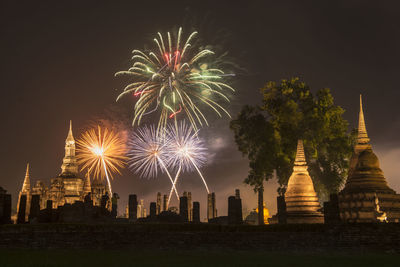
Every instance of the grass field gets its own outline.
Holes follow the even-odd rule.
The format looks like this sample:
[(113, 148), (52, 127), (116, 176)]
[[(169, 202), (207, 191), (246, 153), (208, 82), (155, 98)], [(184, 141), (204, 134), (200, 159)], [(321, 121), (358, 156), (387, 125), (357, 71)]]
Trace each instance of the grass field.
[(335, 266), (345, 267), (346, 266), (357, 267), (374, 266), (378, 267), (395, 266), (400, 266), (400, 255), (396, 254), (372, 254), (333, 252), (335, 253), (294, 253), (284, 253), (253, 251), (206, 251), (202, 250), (178, 251), (169, 250), (157, 251), (137, 251), (125, 250), (121, 251), (107, 250), (0, 250), (0, 267), (9, 267), (39, 266), (48, 267), (52, 266), (63, 267), (94, 266), (98, 267), (103, 266), (111, 267), (116, 266), (279, 266), (288, 266), (292, 267), (303, 266), (307, 266), (311, 267), (322, 266), (326, 267)]

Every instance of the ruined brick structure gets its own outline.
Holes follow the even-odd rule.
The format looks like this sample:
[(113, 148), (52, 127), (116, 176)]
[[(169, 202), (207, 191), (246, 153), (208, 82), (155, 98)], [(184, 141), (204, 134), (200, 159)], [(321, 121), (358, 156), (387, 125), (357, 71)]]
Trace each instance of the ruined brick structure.
[(360, 107), (358, 133), (357, 139), (353, 154), (350, 163), (350, 167), (348, 177), (344, 188), (339, 194), (339, 208), (341, 220), (345, 222), (357, 222), (361, 223), (385, 221), (392, 222), (400, 222), (400, 195), (389, 187), (380, 166), (378, 158), (374, 153), (368, 137), (364, 117), (361, 96), (360, 97)]

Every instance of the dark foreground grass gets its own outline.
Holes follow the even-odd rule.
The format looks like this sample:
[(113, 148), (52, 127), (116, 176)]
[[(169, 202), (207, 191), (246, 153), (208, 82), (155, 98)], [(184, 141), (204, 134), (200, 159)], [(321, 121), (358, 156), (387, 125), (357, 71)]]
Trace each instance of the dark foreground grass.
[(400, 266), (400, 255), (396, 254), (353, 253), (335, 252), (330, 253), (292, 252), (283, 253), (255, 251), (231, 251), (227, 250), (219, 251), (192, 250), (184, 251), (153, 251), (147, 250), (143, 251), (125, 250), (119, 251), (109, 250), (21, 250), (0, 250), (0, 266), (5, 267), (44, 266), (48, 267), (52, 266), (63, 267), (94, 266), (98, 267), (105, 266), (109, 267), (118, 266), (288, 266), (292, 267), (303, 266), (311, 267), (322, 266), (326, 267), (335, 266), (345, 267), (346, 266), (357, 267), (374, 266), (378, 267), (395, 266)]

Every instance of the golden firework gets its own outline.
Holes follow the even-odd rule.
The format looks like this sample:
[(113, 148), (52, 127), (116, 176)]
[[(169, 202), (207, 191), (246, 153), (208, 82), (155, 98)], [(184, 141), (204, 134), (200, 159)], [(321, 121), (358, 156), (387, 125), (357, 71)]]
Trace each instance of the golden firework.
[(110, 193), (112, 193), (110, 179), (113, 179), (113, 174), (117, 173), (121, 175), (120, 168), (124, 167), (126, 158), (125, 154), (126, 150), (125, 142), (121, 136), (113, 131), (109, 131), (107, 128), (103, 129), (98, 125), (97, 129), (91, 129), (83, 133), (77, 141), (77, 158), (82, 170), (87, 169), (87, 175), (94, 177), (101, 180), (106, 179)]

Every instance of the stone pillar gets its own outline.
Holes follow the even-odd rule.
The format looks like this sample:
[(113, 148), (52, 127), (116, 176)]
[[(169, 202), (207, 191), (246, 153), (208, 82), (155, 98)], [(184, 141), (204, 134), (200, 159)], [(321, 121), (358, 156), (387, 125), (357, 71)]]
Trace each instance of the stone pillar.
[(192, 222), (196, 223), (200, 223), (200, 203), (198, 202), (193, 202), (193, 213)]
[(36, 194), (35, 194), (31, 196), (31, 201), (29, 217), (29, 222), (33, 222), (35, 221), (37, 222), (39, 217), (40, 211), (40, 195)]
[(53, 203), (52, 200), (47, 200), (46, 203), (46, 209), (48, 210), (52, 210)]
[(281, 224), (285, 224), (287, 223), (286, 214), (286, 206), (285, 197), (283, 196), (278, 196), (277, 199), (277, 206), (278, 212), (277, 210), (278, 219), (278, 223)]
[(137, 209), (138, 205), (137, 196), (135, 194), (131, 194), (130, 196), (129, 194), (128, 211), (128, 215), (129, 221), (136, 221), (137, 219)]
[(20, 224), (25, 223), (26, 206), (27, 204), (27, 196), (25, 195), (21, 195), (20, 197), (18, 214), (17, 217), (17, 223)]
[(210, 194), (208, 194), (207, 199), (207, 219), (209, 222), (211, 218), (212, 220), (214, 216), (213, 217), (212, 201), (212, 195)]
[(52, 216), (53, 212), (52, 213), (53, 207), (53, 201), (51, 200), (47, 200), (46, 203), (46, 207), (45, 216), (44, 220), (40, 218), (40, 221), (47, 222), (52, 222), (53, 220)]
[(216, 200), (215, 193), (210, 193), (212, 194), (208, 194), (207, 209), (207, 219), (209, 220), (214, 218), (217, 217), (216, 202)]
[(339, 223), (340, 221), (340, 215), (339, 206), (338, 195), (336, 194), (332, 194), (330, 195), (330, 199), (328, 202), (324, 202), (324, 222), (329, 224), (334, 223)]
[(5, 197), (3, 209), (3, 218), (4, 222), (8, 224), (12, 223), (11, 219), (12, 205), (12, 198), (11, 194), (5, 194)]
[(330, 212), (332, 217), (331, 218), (333, 222), (339, 223), (340, 221), (340, 216), (339, 203), (338, 194), (330, 194)]
[(216, 196), (214, 192), (210, 195), (212, 195), (212, 201), (213, 217), (215, 218), (217, 217), (217, 213), (216, 202)]
[(191, 192), (188, 192), (188, 216), (189, 221), (192, 221), (193, 219), (193, 213), (192, 200), (192, 196)]
[(159, 192), (157, 193), (156, 208), (156, 213), (157, 215), (161, 213), (161, 193)]
[(167, 195), (163, 195), (163, 211), (167, 211), (168, 209), (168, 196)]
[[(4, 211), (5, 197), (4, 198), (5, 194), (4, 193), (0, 191), (0, 220), (2, 219), (4, 215)], [(0, 190), (2, 189), (1, 187)]]
[[(187, 199), (188, 204), (187, 202), (188, 216), (188, 221), (191, 221), (191, 208), (190, 210), (191, 202), (190, 204), (191, 200), (191, 195), (190, 191), (189, 193), (185, 191), (183, 193), (183, 197), (186, 197)], [(189, 200), (189, 196), (190, 194), (190, 198)]]
[(240, 199), (240, 190), (239, 189), (235, 189), (235, 197), (236, 199)]
[(323, 203), (323, 207), (324, 219), (324, 223), (327, 224), (332, 223), (329, 221), (330, 217), (330, 202), (328, 201), (324, 202)]
[(0, 224), (5, 224), (4, 219), (4, 215), (5, 215), (4, 211), (5, 205), (5, 194), (6, 196), (5, 191), (6, 193), (5, 189), (2, 193), (2, 189), (0, 186)]
[(183, 196), (181, 197), (180, 198), (180, 204), (179, 213), (182, 218), (183, 216), (184, 221), (187, 222), (188, 220), (188, 201), (187, 196)]
[(242, 207), (239, 190), (236, 190), (235, 195), (236, 196), (230, 196), (228, 199), (228, 223), (231, 224), (240, 224), (243, 222), (242, 213)]
[(157, 214), (157, 207), (156, 202), (151, 202), (150, 205), (150, 216), (151, 218), (155, 218)]
[(12, 199), (11, 194), (6, 194), (2, 197), (4, 198), (3, 203), (3, 212), (2, 223), (8, 224), (12, 223), (11, 219)]
[(143, 218), (147, 217), (147, 213), (145, 208), (144, 201), (142, 198), (140, 201), (141, 212), (140, 213), (140, 217)]
[(228, 199), (228, 223), (230, 224), (234, 224), (238, 223), (236, 221), (237, 217), (236, 210), (236, 198), (234, 196), (230, 196)]
[(0, 193), (0, 224), (10, 224), (11, 222), (11, 195), (6, 193), (5, 189), (3, 193)]
[(236, 219), (237, 223), (242, 224), (243, 222), (242, 205), (241, 199), (240, 196), (240, 191), (241, 190), (237, 189), (235, 191), (235, 200), (236, 214), (237, 218)]
[(142, 214), (143, 207), (142, 207), (140, 203), (138, 203), (137, 207), (137, 211), (136, 215), (137, 213), (137, 218), (139, 218), (143, 217)]

